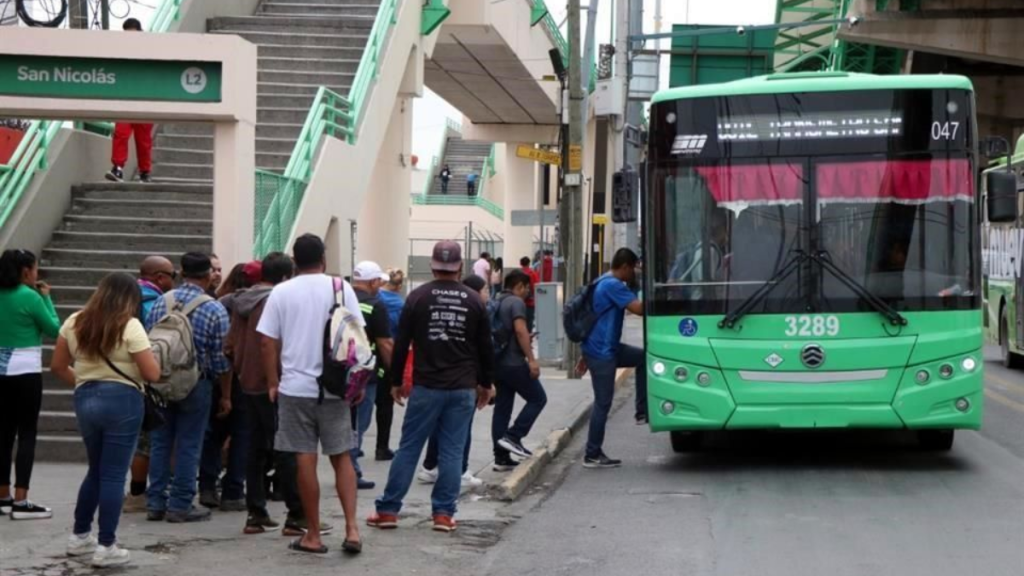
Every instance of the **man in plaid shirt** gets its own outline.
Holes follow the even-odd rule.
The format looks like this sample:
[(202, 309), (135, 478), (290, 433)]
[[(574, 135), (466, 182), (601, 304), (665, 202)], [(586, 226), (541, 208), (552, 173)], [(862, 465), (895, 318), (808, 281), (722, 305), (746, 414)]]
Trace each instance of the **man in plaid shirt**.
[[(195, 387), (184, 400), (172, 403), (164, 410), (165, 425), (151, 432), (149, 483), (147, 494), (148, 521), (192, 522), (210, 519), (210, 509), (193, 507), (192, 502), (196, 493), (196, 480), (203, 442), (209, 419), (213, 386), (216, 380), (222, 391), (217, 417), (226, 417), (231, 411), (231, 365), (223, 353), (224, 341), (229, 330), (229, 317), (223, 305), (205, 294), (214, 277), (210, 256), (198, 253), (187, 253), (180, 259), (184, 284), (155, 303), (146, 321), (147, 332), (167, 313), (167, 300), (172, 297), (177, 304), (184, 307), (197, 298), (205, 299), (189, 316), (191, 323), (200, 377)], [(172, 461), (174, 462), (173, 479), (168, 495)]]

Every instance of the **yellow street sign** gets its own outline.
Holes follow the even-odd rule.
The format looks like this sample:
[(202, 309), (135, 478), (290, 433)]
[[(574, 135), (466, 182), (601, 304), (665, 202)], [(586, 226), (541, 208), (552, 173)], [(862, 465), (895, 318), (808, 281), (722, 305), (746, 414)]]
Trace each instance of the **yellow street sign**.
[(605, 215), (593, 215), (592, 222), (596, 225), (607, 225), (609, 222), (609, 218)]
[(519, 145), (517, 148), (517, 155), (518, 157), (556, 166), (561, 166), (561, 156), (559, 153), (546, 151), (525, 145)]
[(569, 172), (580, 172), (583, 168), (583, 161), (582, 146), (576, 145), (571, 145), (569, 153)]

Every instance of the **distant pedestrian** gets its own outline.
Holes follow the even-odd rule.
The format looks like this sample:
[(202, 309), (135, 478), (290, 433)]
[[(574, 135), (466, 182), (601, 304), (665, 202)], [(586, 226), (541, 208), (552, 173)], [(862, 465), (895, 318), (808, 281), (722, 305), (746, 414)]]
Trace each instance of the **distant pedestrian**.
[(489, 252), (483, 251), (474, 263), (472, 267), (472, 273), (477, 276), (485, 280), (486, 285), (486, 280), (490, 278), (491, 270), (491, 256)]
[(528, 329), (531, 334), (535, 332), (535, 318), (536, 314), (535, 303), (536, 287), (540, 281), (540, 277), (536, 270), (531, 267), (529, 257), (522, 257), (520, 261), (521, 270), (527, 275), (530, 281), (530, 285), (528, 294), (525, 298), (525, 303), (527, 311), (527, 325)]
[(209, 257), (211, 265), (211, 277), (209, 285), (206, 291), (208, 296), (212, 298), (218, 298), (218, 290), (220, 289), (223, 277), (222, 274), (222, 265), (217, 254), (210, 254)]
[[(51, 365), (51, 373), (68, 384), (75, 386), (74, 401), (76, 418), (88, 456), (89, 468), (79, 490), (74, 515), (73, 534), (68, 538), (67, 551), (68, 556), (92, 555), (92, 566), (101, 567), (125, 564), (130, 560), (130, 552), (118, 546), (116, 535), (124, 497), (124, 485), (144, 417), (143, 383), (160, 379), (160, 369), (143, 326), (136, 316), (141, 299), (134, 277), (124, 273), (113, 273), (104, 278), (83, 309), (69, 317), (60, 330)], [(92, 536), (92, 522), (98, 511), (98, 539)]]
[(452, 176), (452, 171), (447, 163), (440, 172), (440, 176), (442, 194), (447, 194), (450, 180)]
[(491, 275), (489, 281), (490, 295), (492, 299), (497, 296), (498, 293), (502, 291), (503, 277), (504, 273), (503, 264), (503, 259), (499, 257), (493, 260)]
[[(394, 453), (390, 447), (390, 437), (394, 412), (394, 403), (390, 391), (390, 376), (388, 375), (382, 383), (378, 385), (376, 399), (376, 419), (377, 431), (375, 460), (380, 461), (391, 461), (394, 457)], [(388, 269), (389, 280), (379, 291), (379, 299), (387, 308), (389, 319), (390, 334), (393, 341), (397, 334), (399, 320), (405, 301), (403, 294), (405, 277), (403, 271), (399, 269)]]
[(467, 195), (470, 197), (474, 197), (477, 192), (477, 183), (478, 177), (476, 173), (470, 172), (467, 176)]
[[(246, 503), (248, 515), (243, 532), (247, 534), (258, 534), (277, 529), (280, 525), (270, 517), (267, 505), (265, 474), (269, 463), (273, 462), (277, 481), (287, 509), (284, 532), (300, 536), (305, 532), (304, 517), (296, 483), (296, 467), (294, 455), (274, 451), (274, 440), (276, 432), (276, 409), (269, 396), (267, 372), (261, 353), (261, 336), (256, 330), (273, 287), (291, 278), (293, 271), (292, 259), (279, 251), (267, 255), (260, 264), (260, 278), (251, 288), (236, 295), (232, 308), (231, 328), (225, 343), (225, 354), (231, 360), (234, 371), (239, 381), (248, 418), (249, 444), (246, 466)], [(246, 265), (247, 272), (255, 276), (255, 267)]]
[[(381, 286), (391, 278), (375, 262), (365, 261), (356, 265), (352, 275), (352, 284), (359, 301), (359, 306), (366, 323), (366, 334), (376, 357), (376, 371), (370, 379), (366, 389), (366, 399), (355, 408), (355, 416), (357, 435), (357, 454), (362, 453), (362, 440), (371, 423), (379, 386), (391, 388), (386, 378), (392, 361), (393, 344), (387, 307), (380, 299)], [(357, 458), (353, 458), (357, 473), (359, 489), (371, 489), (375, 487), (374, 483), (363, 478), (362, 471)], [(387, 426), (392, 425), (389, 419)]]
[[(389, 280), (384, 285), (381, 289), (379, 296), (386, 306), (388, 311), (390, 324), (393, 338), (397, 335), (398, 324), (405, 301), (404, 294), (403, 296), (405, 277), (404, 272), (400, 269), (388, 269)], [(386, 386), (388, 397), (390, 402), (390, 391), (388, 386)]]
[[(177, 274), (171, 261), (161, 256), (148, 256), (140, 265), (139, 277), (137, 281), (141, 297), (139, 320), (144, 324), (156, 301), (162, 298), (164, 294), (173, 290)], [(124, 502), (123, 513), (138, 513), (146, 511), (146, 493), (150, 456), (150, 440), (148, 431), (141, 431), (131, 467), (131, 476), (128, 495)]]
[(209, 520), (209, 509), (194, 507), (192, 503), (196, 493), (196, 482), (204, 439), (210, 415), (213, 387), (217, 384), (222, 394), (217, 414), (222, 419), (231, 413), (231, 367), (223, 352), (225, 338), (229, 329), (229, 318), (223, 305), (206, 295), (213, 280), (213, 268), (210, 258), (204, 254), (191, 252), (182, 256), (180, 264), (185, 283), (156, 302), (146, 322), (151, 337), (171, 310), (185, 315), (191, 327), (196, 364), (199, 372), (198, 380), (184, 398), (170, 402), (162, 412), (167, 424), (150, 433), (150, 474), (147, 495), (147, 520), (177, 523)]
[(544, 250), (540, 264), (540, 276), (541, 282), (554, 282), (554, 260), (553, 251), (549, 250)]
[[(524, 299), (529, 293), (530, 277), (520, 270), (513, 270), (506, 276), (504, 290), (498, 297), (496, 308), (502, 334), (495, 334), (495, 340), (504, 348), (497, 351), (496, 385), (497, 393), (491, 431), (494, 444), (495, 463), (494, 467), (496, 471), (508, 470), (517, 466), (509, 454), (528, 459), (533, 454), (521, 442), (529, 433), (547, 402), (546, 393), (540, 381), (540, 368), (534, 356), (531, 335), (526, 322), (527, 309)], [(526, 404), (517, 417), (513, 426), (509, 428), (516, 395), (524, 399)]]
[(634, 367), (636, 384), (635, 419), (639, 425), (647, 422), (647, 384), (644, 353), (642, 349), (621, 343), (625, 311), (638, 315), (643, 315), (643, 304), (629, 288), (636, 282), (639, 257), (629, 248), (621, 248), (615, 254), (612, 261), (612, 270), (596, 280), (592, 305), (598, 319), (588, 336), (581, 345), (584, 359), (590, 372), (595, 399), (591, 417), (583, 466), (589, 468), (606, 468), (620, 466), (622, 461), (609, 458), (603, 451), (606, 424), (614, 394), (616, 369), (622, 367)]
[[(264, 360), (270, 401), (277, 403), (279, 427), (275, 439), (275, 449), (296, 454), (299, 493), (308, 527), (305, 535), (289, 544), (291, 550), (323, 554), (328, 552), (321, 539), (320, 518), (320, 486), (317, 473), (317, 446), (329, 457), (334, 472), (336, 493), (344, 510), (346, 529), (343, 550), (357, 553), (362, 547), (356, 516), (356, 474), (350, 456), (356, 445), (349, 402), (321, 390), (318, 380), (323, 374), (324, 327), (329, 320), (339, 291), (342, 303), (361, 326), (365, 326), (356, 295), (348, 283), (340, 280), (340, 286), (326, 274), (325, 246), (321, 238), (306, 233), (295, 241), (292, 252), (298, 276), (276, 286), (267, 301), (257, 329), (263, 336), (261, 348)], [(357, 404), (363, 399), (357, 396), (352, 403)]]
[(418, 459), (428, 438), (436, 432), (439, 436), (439, 475), (432, 494), (433, 530), (448, 532), (455, 530), (456, 503), (460, 489), (460, 465), (474, 410), (485, 407), (493, 395), (493, 351), (486, 308), (479, 296), (458, 281), (463, 265), (461, 248), (456, 242), (442, 241), (435, 245), (430, 263), (435, 280), (416, 289), (410, 294), (402, 314), (393, 361), (394, 366), (403, 366), (411, 344), (415, 342), (414, 384), (409, 395), (404, 392), (402, 373), (397, 369), (392, 371), (392, 396), (402, 406), (408, 398), (400, 445), (392, 464), (384, 493), (376, 500), (376, 512), (368, 518), (368, 525), (384, 529), (397, 527), (399, 513), (416, 471)]
[[(14, 249), (4, 251), (0, 259), (0, 500), (0, 515), (9, 514), (13, 520), (43, 519), (52, 517), (52, 509), (32, 502), (27, 498), (34, 464), (38, 420), (42, 401), (42, 337), (56, 337), (60, 327), (59, 319), (50, 296), (50, 286), (38, 279), (38, 261), (31, 251)], [(10, 482), (12, 463), (16, 472), (13, 497)], [(17, 448), (16, 461), (12, 461), (15, 444)]]
[[(128, 159), (129, 141), (134, 135), (139, 175), (139, 180), (144, 183), (151, 183), (153, 136), (153, 123), (125, 122), (116, 122), (112, 138), (112, 153), (111, 160), (113, 167), (106, 175), (106, 179), (115, 182), (121, 182), (125, 179), (123, 169)], [(140, 21), (134, 18), (129, 18), (122, 24), (122, 29), (127, 32), (142, 32), (142, 27)]]

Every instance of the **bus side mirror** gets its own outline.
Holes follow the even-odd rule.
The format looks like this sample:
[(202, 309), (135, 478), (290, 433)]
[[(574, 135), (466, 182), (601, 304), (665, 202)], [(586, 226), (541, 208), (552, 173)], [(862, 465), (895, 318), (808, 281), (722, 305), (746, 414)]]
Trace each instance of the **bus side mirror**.
[(1010, 155), (1010, 146), (1008, 141), (1004, 138), (996, 136), (985, 138), (982, 142), (982, 151), (985, 156), (991, 160), (1004, 158)]
[(1015, 222), (1018, 217), (1018, 197), (1016, 176), (1011, 172), (995, 170), (986, 174), (987, 203), (988, 221), (997, 223), (1006, 222)]

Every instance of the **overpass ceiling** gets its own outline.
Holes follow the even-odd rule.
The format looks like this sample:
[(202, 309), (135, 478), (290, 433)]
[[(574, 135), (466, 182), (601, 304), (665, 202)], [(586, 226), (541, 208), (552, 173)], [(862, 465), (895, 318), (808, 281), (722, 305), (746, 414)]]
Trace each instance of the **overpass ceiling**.
[(534, 124), (551, 125), (559, 123), (556, 104), (544, 88), (544, 83), (531, 74), (515, 51), (498, 34), (490, 33), (483, 27), (457, 26), (443, 28), (431, 59), (427, 61), (425, 69), (425, 82), (428, 87), (460, 111), (474, 123), (501, 124)]

